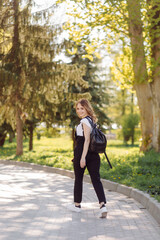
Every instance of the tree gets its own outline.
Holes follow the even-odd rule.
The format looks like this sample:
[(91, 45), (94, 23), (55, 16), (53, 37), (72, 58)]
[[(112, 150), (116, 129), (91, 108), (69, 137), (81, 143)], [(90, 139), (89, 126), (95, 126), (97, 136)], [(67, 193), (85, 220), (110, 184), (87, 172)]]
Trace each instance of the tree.
[(71, 56), (72, 60), (72, 64), (76, 64), (80, 66), (85, 66), (85, 74), (82, 78), (87, 82), (89, 87), (87, 89), (85, 88), (77, 89), (80, 93), (84, 93), (89, 92), (91, 96), (91, 101), (94, 109), (99, 119), (99, 123), (102, 127), (103, 124), (107, 124), (109, 123), (109, 119), (104, 111), (107, 106), (109, 99), (106, 89), (106, 83), (105, 78), (107, 77), (103, 75), (103, 70), (105, 70), (100, 67), (101, 61), (98, 57), (94, 56), (91, 61), (89, 58), (82, 57), (87, 54), (86, 50), (83, 45), (82, 42), (80, 46), (80, 43), (77, 49), (77, 52)]
[(149, 33), (150, 45), (150, 57), (151, 65), (150, 63), (151, 71), (151, 75), (150, 84), (149, 86), (151, 90), (152, 101), (153, 105), (152, 109), (153, 113), (153, 120), (152, 125), (153, 123), (152, 138), (152, 142), (155, 149), (160, 152), (160, 97), (159, 93), (160, 85), (160, 2), (157, 0), (147, 0), (147, 4), (148, 24)]
[[(10, 40), (12, 44), (11, 50), (2, 56), (2, 66), (0, 69), (0, 74), (3, 80), (1, 88), (2, 92), (0, 99), (1, 104), (0, 108), (1, 121), (5, 120), (11, 123), (14, 129), (16, 126), (17, 138), (17, 147), (16, 154), (20, 156), (23, 152), (23, 125), (22, 116), (24, 112), (28, 112), (28, 118), (32, 120), (33, 115), (40, 120), (45, 118), (52, 119), (59, 110), (57, 110), (62, 101), (66, 102), (71, 98), (71, 94), (69, 91), (69, 83), (84, 84), (82, 77), (84, 69), (76, 66), (71, 66), (53, 61), (53, 59), (63, 46), (56, 44), (56, 38), (61, 29), (58, 27), (53, 27), (48, 24), (48, 18), (51, 13), (51, 8), (44, 11), (37, 12), (33, 15), (31, 13), (31, 9), (34, 2), (29, 0), (25, 2), (25, 7), (22, 7), (20, 0), (15, 0), (10, 3), (9, 7), (11, 14), (7, 14), (5, 19), (9, 27), (13, 22), (13, 27), (11, 30), (11, 36), (13, 35)], [(3, 1), (3, 6), (7, 9), (8, 5)], [(39, 23), (43, 16), (43, 24)]]
[[(89, 0), (87, 1), (79, 0), (76, 6), (74, 2), (74, 10), (71, 14), (78, 21), (68, 24), (71, 38), (78, 43), (88, 35), (92, 38), (92, 46), (93, 51), (89, 53), (90, 55), (94, 54), (98, 42), (108, 45), (108, 50), (110, 50), (110, 46), (117, 42), (120, 44), (126, 40), (127, 45), (129, 45), (132, 51), (132, 60), (134, 77), (133, 84), (137, 96), (141, 119), (142, 139), (143, 137), (141, 150), (145, 151), (153, 147), (156, 151), (160, 152), (160, 108), (160, 98), (158, 92), (160, 88), (160, 69), (159, 62), (160, 56), (159, 37), (160, 29), (159, 31), (160, 15), (160, 2), (156, 0), (141, 1), (137, 0), (126, 0), (128, 1), (118, 0), (103, 1), (97, 0), (93, 1)], [(98, 32), (102, 30), (105, 34), (105, 38), (96, 37), (92, 35), (93, 29)], [(82, 23), (78, 20), (82, 18)]]
[(26, 116), (25, 116), (24, 112), (22, 118), (24, 123), (26, 124), (24, 124), (23, 133), (24, 131), (26, 135), (29, 136), (29, 151), (32, 151), (33, 149), (33, 134), (34, 130), (38, 123), (38, 119), (35, 119), (33, 116), (33, 118), (29, 120), (25, 119), (28, 117)]
[(131, 43), (132, 53), (133, 62), (134, 80), (134, 87), (136, 91), (141, 116), (142, 138), (143, 140), (141, 148), (144, 151), (153, 145), (153, 146), (157, 150), (155, 146), (151, 142), (153, 131), (152, 127), (153, 121), (152, 108), (153, 108), (151, 91), (150, 90), (150, 86), (148, 82), (148, 77), (146, 61), (144, 45), (143, 32), (143, 23), (141, 17), (141, 6), (139, 1), (128, 0), (127, 3), (129, 18), (128, 24)]
[(135, 108), (135, 90), (133, 90), (134, 74), (133, 72), (132, 61), (131, 49), (124, 44), (123, 48), (118, 50), (115, 56), (115, 58), (112, 65), (110, 69), (111, 73), (111, 77), (112, 81), (114, 94), (113, 95), (111, 103), (110, 111), (113, 116), (114, 121), (119, 125), (121, 125), (121, 118), (125, 115), (132, 114), (136, 112), (137, 114), (137, 108)]
[[(88, 88), (82, 86), (82, 87), (77, 86), (73, 85), (72, 88), (72, 92), (77, 93), (84, 96), (86, 94), (87, 98), (90, 100), (98, 118), (98, 122), (101, 127), (102, 130), (104, 130), (103, 126), (106, 124), (108, 125), (110, 121), (110, 120), (107, 116), (106, 111), (108, 103), (108, 95), (106, 89), (106, 85), (105, 87), (106, 82), (104, 79), (104, 77), (100, 76), (100, 70), (103, 70), (99, 67), (100, 63), (100, 59), (99, 59), (95, 56), (92, 60), (94, 61), (92, 61), (88, 58), (84, 58), (85, 54), (87, 54), (87, 53), (83, 45), (81, 42), (75, 51), (74, 47), (73, 49), (67, 49), (70, 55), (66, 55), (71, 58), (71, 64), (76, 64), (79, 66), (85, 66), (85, 73), (83, 77), (84, 81), (88, 84)], [(73, 143), (75, 143), (74, 139), (75, 133), (75, 126), (78, 122), (78, 119), (75, 113), (75, 109), (73, 112), (73, 104), (70, 116), (71, 121), (70, 125), (72, 129), (72, 135)], [(74, 46), (75, 42), (69, 43), (73, 46)], [(87, 96), (88, 92), (90, 94)]]

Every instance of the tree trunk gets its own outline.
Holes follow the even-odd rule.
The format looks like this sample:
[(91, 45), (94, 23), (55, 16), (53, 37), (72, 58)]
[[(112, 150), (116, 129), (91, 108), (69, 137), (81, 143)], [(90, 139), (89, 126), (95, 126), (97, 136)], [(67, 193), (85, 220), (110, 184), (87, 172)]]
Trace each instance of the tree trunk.
[(134, 93), (132, 91), (131, 96), (131, 114), (135, 113), (134, 112)]
[(142, 139), (142, 144), (140, 149), (143, 151), (146, 151), (153, 147), (152, 139), (153, 131), (153, 113), (151, 92), (149, 87), (148, 83), (143, 83), (141, 84), (135, 84), (135, 88), (138, 101), (139, 108), (140, 112), (141, 123)]
[(16, 119), (16, 126), (17, 140), (17, 144), (16, 155), (22, 155), (23, 153), (23, 123), (21, 117), (20, 118), (21, 112), (20, 110), (17, 106)]
[[(153, 145), (154, 149), (158, 152), (160, 152), (160, 66), (157, 66), (154, 72), (153, 78), (153, 82), (151, 83), (151, 87), (153, 99), (153, 120), (154, 118), (153, 125), (153, 139), (152, 137)], [(155, 58), (155, 60), (160, 61), (160, 43), (158, 47), (157, 45), (157, 51), (154, 56)]]
[(129, 16), (128, 25), (131, 44), (132, 52), (133, 65), (134, 77), (135, 78), (134, 83), (134, 88), (135, 88), (139, 106), (141, 118), (142, 140), (141, 150), (144, 151), (148, 150), (149, 148), (153, 146), (152, 141), (153, 127), (152, 129), (153, 123), (152, 100), (152, 96), (150, 87), (148, 81), (148, 76), (147, 72), (145, 55), (144, 48), (143, 31), (142, 27), (141, 12), (140, 4), (139, 0), (127, 0), (128, 10)]
[(21, 79), (22, 71), (22, 65), (20, 59), (20, 48), (19, 29), (19, 20), (20, 16), (19, 9), (19, 0), (13, 0), (14, 19), (14, 30), (11, 53), (12, 58), (11, 59), (13, 63), (14, 61), (15, 70), (14, 70), (17, 76), (18, 76), (16, 80), (17, 81), (16, 98), (16, 126), (17, 140), (17, 144), (16, 155), (22, 155), (23, 153), (23, 123), (21, 117), (21, 111), (18, 104), (19, 104), (19, 102), (20, 96), (19, 98), (20, 92)]
[(152, 72), (152, 81), (150, 85), (151, 87), (152, 96), (153, 102), (153, 138), (152, 136), (153, 145), (154, 149), (158, 152), (160, 152), (160, 93), (159, 95), (160, 89), (160, 2), (155, 0), (151, 1), (152, 0), (147, 0), (148, 6), (149, 4), (148, 13), (149, 23), (150, 28), (149, 29), (151, 46)]
[(32, 123), (30, 123), (29, 132), (29, 151), (33, 150), (33, 131), (34, 129)]
[(132, 135), (131, 140), (132, 144), (131, 142), (132, 146), (134, 146), (134, 135)]
[[(153, 125), (153, 135), (152, 140), (154, 149), (158, 152), (160, 152), (160, 100), (158, 94), (159, 96), (158, 90), (159, 89), (160, 92), (160, 83), (159, 83), (155, 81), (152, 87), (153, 99), (154, 97), (153, 104), (153, 120), (154, 118)], [(157, 89), (155, 88), (159, 88)], [(160, 82), (160, 79), (159, 80)]]
[[(125, 95), (126, 90), (124, 89), (121, 90), (122, 101), (122, 105), (121, 116), (123, 117), (125, 115), (126, 111), (126, 93)], [(127, 142), (125, 138), (125, 135), (123, 135), (123, 142), (126, 146), (127, 144)]]
[(6, 134), (0, 133), (0, 147), (4, 147), (3, 146), (5, 142)]
[(12, 143), (15, 136), (15, 134), (13, 130), (10, 130), (9, 133), (9, 143)]
[(135, 132), (135, 128), (134, 126), (133, 132), (131, 138), (131, 142), (132, 146), (134, 146), (134, 142)]

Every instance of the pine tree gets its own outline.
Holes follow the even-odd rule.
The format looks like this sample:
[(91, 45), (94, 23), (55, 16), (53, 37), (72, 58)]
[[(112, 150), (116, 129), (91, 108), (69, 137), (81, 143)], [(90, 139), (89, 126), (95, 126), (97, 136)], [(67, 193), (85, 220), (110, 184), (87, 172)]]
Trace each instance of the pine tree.
[[(14, 0), (11, 2), (2, 1), (3, 5), (2, 9), (8, 9), (9, 15), (8, 13), (5, 17), (7, 25), (2, 27), (5, 32), (10, 31), (10, 40), (12, 44), (10, 51), (4, 54), (0, 70), (2, 93), (0, 99), (1, 120), (6, 120), (11, 123), (14, 129), (16, 126), (17, 138), (17, 149), (16, 154), (20, 156), (23, 152), (23, 121), (22, 116), (24, 112), (27, 112), (29, 119), (36, 118), (42, 120), (47, 118), (52, 119), (56, 114), (59, 111), (58, 108), (62, 101), (68, 101), (72, 97), (70, 92), (68, 91), (70, 83), (75, 84), (84, 84), (82, 77), (84, 70), (83, 68), (77, 68), (77, 66), (67, 66), (69, 65), (54, 62), (53, 59), (63, 46), (56, 43), (56, 37), (61, 31), (59, 27), (50, 25), (48, 19), (52, 9), (48, 9), (45, 11), (41, 11), (31, 14), (31, 11), (34, 1), (29, 0), (25, 2), (25, 7), (22, 7), (20, 0)], [(9, 30), (11, 23), (13, 27)]]
[[(88, 88), (81, 87), (73, 85), (72, 88), (72, 92), (75, 93), (79, 93), (79, 98), (84, 97), (86, 96), (91, 102), (96, 114), (98, 118), (98, 123), (101, 127), (102, 130), (104, 130), (103, 125), (108, 125), (110, 121), (106, 113), (107, 111), (107, 106), (109, 102), (108, 93), (107, 95), (106, 86), (106, 81), (102, 79), (102, 75), (101, 77), (99, 72), (103, 70), (99, 68), (100, 60), (96, 57), (94, 57), (93, 61), (87, 58), (83, 58), (83, 57), (86, 53), (85, 48), (81, 45), (79, 45), (79, 46), (75, 52), (75, 53), (70, 50), (68, 50), (71, 61), (72, 64), (76, 64), (79, 66), (85, 66), (85, 73), (83, 77), (83, 78), (86, 82), (88, 84)], [(70, 113), (70, 117), (71, 121), (70, 125), (72, 129), (72, 134), (73, 143), (73, 147), (75, 143), (74, 139), (75, 133), (75, 125), (77, 125), (78, 121), (79, 121), (77, 117), (75, 111), (74, 106), (72, 103), (72, 108)], [(72, 46), (75, 43), (71, 43)]]

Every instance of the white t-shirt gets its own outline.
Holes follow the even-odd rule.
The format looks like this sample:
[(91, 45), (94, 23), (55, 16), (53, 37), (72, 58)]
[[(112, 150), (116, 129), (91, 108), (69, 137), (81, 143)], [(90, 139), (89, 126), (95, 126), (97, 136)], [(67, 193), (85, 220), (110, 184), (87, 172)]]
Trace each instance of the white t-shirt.
[(80, 124), (77, 126), (76, 131), (77, 136), (84, 136), (83, 131), (82, 123), (86, 124), (89, 128), (90, 126), (90, 132), (92, 128), (92, 127), (88, 119), (84, 118), (80, 120)]

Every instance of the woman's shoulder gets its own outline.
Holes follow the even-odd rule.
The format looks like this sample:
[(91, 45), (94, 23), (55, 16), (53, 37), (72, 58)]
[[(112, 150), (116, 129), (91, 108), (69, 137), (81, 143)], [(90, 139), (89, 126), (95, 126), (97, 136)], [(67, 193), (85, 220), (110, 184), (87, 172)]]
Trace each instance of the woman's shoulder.
[[(86, 117), (82, 119), (81, 118), (80, 123), (84, 123), (85, 124), (91, 128), (91, 125), (89, 119), (88, 121), (88, 117), (87, 119)], [(90, 119), (91, 119), (91, 118), (90, 117)]]

